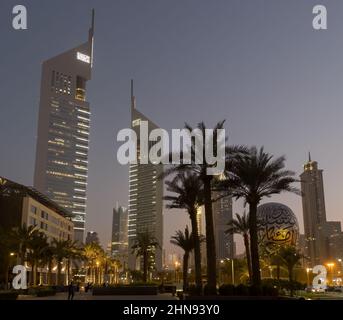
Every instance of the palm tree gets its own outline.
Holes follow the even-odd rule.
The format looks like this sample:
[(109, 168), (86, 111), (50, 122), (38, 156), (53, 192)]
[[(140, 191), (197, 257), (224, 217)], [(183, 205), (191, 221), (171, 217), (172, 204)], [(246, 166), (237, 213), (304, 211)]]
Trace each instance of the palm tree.
[(188, 289), (188, 264), (189, 256), (190, 252), (194, 249), (194, 244), (193, 235), (194, 234), (189, 232), (188, 226), (186, 226), (184, 233), (180, 230), (176, 231), (175, 235), (171, 237), (170, 243), (171, 243), (179, 247), (184, 250), (183, 261), (183, 289), (185, 293)]
[[(212, 204), (214, 200), (212, 197), (213, 182), (215, 177), (211, 171), (217, 166), (217, 163), (210, 163), (205, 155), (206, 146), (213, 146), (213, 150), (214, 154), (217, 154), (220, 146), (217, 145), (217, 139), (219, 130), (223, 129), (225, 120), (217, 123), (213, 131), (213, 137), (209, 137), (206, 133), (207, 128), (204, 122), (199, 123), (197, 126), (197, 132), (194, 137), (195, 143), (191, 143), (190, 149), (185, 151), (185, 154), (190, 155), (191, 160), (190, 164), (186, 163), (185, 156), (179, 165), (172, 165), (162, 176), (167, 176), (174, 173), (178, 173), (187, 171), (193, 173), (203, 183), (204, 193), (205, 218), (206, 222), (206, 239), (207, 243), (206, 247), (207, 267), (207, 293), (212, 294), (216, 294), (216, 283), (217, 277), (216, 262), (216, 254), (214, 230)], [(244, 152), (245, 148), (238, 146), (234, 146), (225, 148), (225, 157), (231, 156), (237, 153)], [(194, 129), (186, 123), (185, 128), (191, 132)], [(203, 146), (198, 151), (197, 146)], [(202, 161), (199, 161), (199, 156)]]
[[(165, 172), (165, 176), (177, 172), (191, 171), (203, 184), (204, 192), (205, 220), (206, 222), (206, 235), (207, 243), (206, 247), (207, 265), (207, 292), (210, 294), (216, 294), (216, 282), (217, 278), (216, 265), (216, 254), (214, 230), (212, 206), (212, 185), (213, 175), (210, 175), (208, 171), (217, 165), (215, 164), (210, 164), (205, 157), (205, 145), (213, 144), (214, 155), (217, 153), (217, 147), (216, 142), (218, 130), (222, 129), (225, 121), (218, 122), (214, 129), (213, 138), (209, 138), (206, 134), (206, 127), (204, 122), (199, 123), (197, 126), (198, 131), (195, 137), (195, 143), (192, 143), (188, 151), (191, 157), (191, 164), (187, 164), (183, 163), (172, 167)], [(190, 132), (194, 129), (186, 123), (185, 126)], [(199, 156), (203, 158), (200, 164), (197, 160)], [(200, 150), (196, 150), (197, 145), (202, 146)]]
[(18, 245), (18, 251), (20, 259), (20, 262), (23, 266), (25, 262), (27, 250), (30, 244), (40, 233), (37, 227), (35, 226), (28, 226), (24, 223), (21, 227), (14, 228), (13, 232), (14, 232), (13, 236), (16, 241)]
[(63, 260), (65, 259), (69, 259), (71, 254), (72, 250), (74, 250), (76, 246), (76, 242), (74, 242), (70, 240), (61, 240), (53, 239), (52, 244), (54, 255), (57, 265), (57, 285), (63, 285), (62, 275), (61, 273)]
[(11, 263), (10, 258), (11, 260), (11, 252), (15, 250), (15, 243), (13, 238), (13, 234), (12, 232), (5, 229), (0, 226), (0, 283), (4, 283), (7, 289), (9, 274), (9, 268)]
[(237, 214), (236, 215), (236, 219), (232, 219), (228, 224), (229, 228), (227, 229), (225, 233), (236, 234), (241, 234), (243, 238), (244, 242), (245, 249), (247, 262), (249, 278), (250, 282), (252, 278), (251, 263), (250, 247), (249, 232), (249, 214), (248, 214), (244, 211), (243, 215), (241, 216)]
[(284, 246), (286, 247), (281, 247), (279, 251), (279, 255), (284, 266), (287, 268), (288, 272), (289, 279), (290, 285), (291, 296), (293, 296), (294, 289), (293, 284), (293, 271), (295, 266), (299, 263), (302, 258), (302, 254), (297, 250), (295, 246)]
[(102, 249), (99, 244), (95, 243), (92, 243), (85, 245), (83, 249), (83, 254), (84, 258), (87, 262), (88, 268), (89, 277), (91, 278), (91, 282), (96, 282), (96, 273), (99, 263), (99, 258), (101, 254)]
[(48, 285), (52, 285), (53, 281), (52, 280), (52, 272), (54, 257), (54, 249), (51, 245), (47, 245), (49, 246), (45, 247), (43, 255), (43, 262), (48, 268), (47, 279), (47, 283)]
[(159, 248), (159, 244), (156, 239), (150, 232), (147, 231), (145, 232), (138, 233), (133, 245), (131, 248), (132, 249), (132, 253), (136, 253), (137, 258), (138, 257), (142, 257), (143, 259), (143, 282), (147, 282), (148, 271), (149, 263), (149, 254), (151, 254), (158, 246)]
[(42, 232), (37, 232), (39, 233), (34, 233), (34, 235), (28, 244), (28, 254), (27, 258), (30, 263), (32, 271), (31, 272), (31, 282), (33, 286), (37, 285), (37, 267), (42, 264), (41, 263), (43, 259), (44, 261), (44, 255), (45, 251), (48, 246), (47, 238), (45, 234)]
[(299, 194), (299, 190), (293, 187), (292, 183), (297, 182), (292, 171), (284, 170), (285, 164), (285, 156), (274, 159), (273, 155), (266, 153), (263, 147), (258, 150), (256, 147), (251, 147), (248, 152), (237, 155), (229, 161), (226, 183), (233, 197), (237, 199), (243, 198), (245, 203), (249, 205), (249, 218), (250, 246), (252, 270), (252, 282), (254, 286), (259, 287), (261, 282), (259, 260), (257, 227), (257, 208), (261, 200), (265, 197), (269, 197), (274, 194), (278, 194), (285, 191), (291, 192)]
[(174, 196), (165, 196), (164, 199), (168, 201), (167, 208), (171, 208), (186, 209), (189, 215), (191, 222), (193, 238), (193, 242), (195, 266), (195, 280), (197, 289), (200, 294), (202, 286), (201, 271), (201, 260), (200, 241), (197, 218), (198, 211), (203, 203), (203, 184), (194, 174), (185, 172), (183, 173), (179, 173), (173, 180), (165, 182), (168, 191), (177, 194)]

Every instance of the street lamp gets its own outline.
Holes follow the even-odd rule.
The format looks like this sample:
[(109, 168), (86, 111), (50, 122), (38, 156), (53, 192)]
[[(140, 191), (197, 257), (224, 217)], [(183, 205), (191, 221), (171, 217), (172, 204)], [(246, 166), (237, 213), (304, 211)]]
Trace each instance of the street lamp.
[(310, 285), (309, 272), (313, 269), (311, 268), (306, 268), (307, 278), (307, 284), (308, 288)]
[(332, 262), (328, 263), (327, 264), (327, 265), (329, 268), (330, 273), (331, 277), (331, 286), (333, 282), (333, 267), (336, 265)]

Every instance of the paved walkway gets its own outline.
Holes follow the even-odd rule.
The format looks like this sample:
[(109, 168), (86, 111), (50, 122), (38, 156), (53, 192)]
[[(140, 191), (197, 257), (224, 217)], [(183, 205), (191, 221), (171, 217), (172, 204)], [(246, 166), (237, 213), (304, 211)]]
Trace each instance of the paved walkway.
[[(98, 296), (94, 296), (90, 293), (75, 293), (74, 300), (179, 300), (175, 297), (168, 293), (155, 295), (114, 295)], [(67, 300), (68, 294), (66, 293), (58, 293), (54, 296), (43, 297), (39, 297), (24, 295), (19, 295), (17, 300)]]

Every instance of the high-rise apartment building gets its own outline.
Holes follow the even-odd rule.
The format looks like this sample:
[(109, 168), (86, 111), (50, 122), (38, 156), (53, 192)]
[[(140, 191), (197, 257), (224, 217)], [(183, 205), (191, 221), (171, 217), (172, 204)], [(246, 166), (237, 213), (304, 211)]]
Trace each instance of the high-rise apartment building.
[(319, 250), (321, 239), (319, 239), (320, 235), (317, 228), (322, 224), (326, 222), (326, 214), (324, 193), (323, 180), (323, 171), (318, 168), (318, 163), (312, 160), (309, 154), (309, 160), (305, 163), (303, 172), (300, 176), (301, 181), (302, 201), (303, 210), (304, 228), (307, 253), (312, 265), (319, 264), (321, 259)]
[(89, 231), (86, 236), (85, 243), (87, 245), (92, 244), (96, 244), (100, 245), (100, 241), (98, 235), (98, 233), (94, 231)]
[[(160, 247), (156, 248), (153, 257), (154, 261), (150, 261), (157, 271), (162, 269), (163, 224), (163, 180), (158, 178), (163, 171), (163, 165), (150, 163), (146, 164), (140, 163), (141, 157), (145, 157), (148, 155), (143, 155), (140, 148), (140, 123), (145, 120), (148, 124), (148, 135), (154, 129), (158, 129), (158, 126), (136, 109), (136, 100), (133, 93), (133, 82), (131, 79), (131, 128), (136, 132), (137, 138), (137, 154), (138, 164), (130, 164), (129, 173), (129, 194), (128, 217), (128, 235), (129, 251), (128, 264), (130, 269), (141, 269), (141, 260), (131, 253), (131, 248), (135, 241), (138, 234), (148, 232), (152, 234), (159, 243)], [(149, 150), (154, 144), (149, 144)]]
[(128, 212), (127, 208), (121, 206), (117, 206), (113, 210), (112, 232), (111, 253), (112, 257), (120, 258), (127, 255), (128, 247)]
[(90, 126), (90, 106), (86, 98), (86, 84), (91, 78), (93, 55), (94, 15), (94, 10), (92, 16), (92, 25), (90, 29), (87, 42), (43, 62), (42, 69), (40, 99), (35, 168), (34, 181), (34, 187), (71, 213), (74, 226), (74, 240), (82, 242), (84, 237), (86, 209), (86, 198), (88, 163), (89, 136)]
[(232, 199), (229, 195), (224, 197), (222, 193), (218, 192), (214, 192), (213, 197), (215, 199), (219, 199), (212, 204), (213, 212), (214, 228), (216, 247), (216, 256), (218, 261), (228, 258), (234, 258), (235, 251), (234, 240), (234, 235), (225, 233), (228, 228), (228, 222), (231, 221), (233, 216), (232, 211)]

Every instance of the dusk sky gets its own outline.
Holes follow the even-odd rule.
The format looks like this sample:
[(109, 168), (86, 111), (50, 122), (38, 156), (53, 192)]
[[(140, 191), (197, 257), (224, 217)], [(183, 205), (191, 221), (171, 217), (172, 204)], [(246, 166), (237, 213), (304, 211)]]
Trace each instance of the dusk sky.
[[(98, 231), (103, 245), (110, 241), (113, 208), (116, 202), (126, 207), (128, 199), (128, 169), (117, 162), (116, 153), (120, 144), (115, 141), (119, 130), (130, 126), (130, 78), (134, 79), (138, 109), (163, 129), (181, 128), (186, 121), (193, 125), (204, 120), (209, 128), (219, 120), (226, 119), (226, 129), (230, 144), (264, 145), (267, 151), (278, 156), (287, 155), (287, 168), (300, 174), (309, 150), (323, 171), (327, 214), (328, 220), (342, 220), (343, 206), (343, 150), (341, 146), (343, 134), (343, 0), (215, 0), (99, 0), (95, 1), (85, 0), (38, 0), (32, 1), (0, 0), (1, 71), (0, 90), (1, 103), (0, 110), (0, 176), (31, 186), (33, 181), (40, 87), (41, 63), (51, 57), (87, 41), (88, 29), (90, 25), (91, 9), (95, 8), (95, 32), (93, 79), (88, 82), (87, 96), (92, 112), (91, 123), (88, 191), (87, 230)], [(175, 250), (169, 243), (170, 236), (188, 222), (186, 214), (165, 210), (165, 241), (168, 251)], [(28, 30), (18, 32), (12, 28), (12, 7), (19, 3), (25, 5), (28, 11)], [(328, 11), (328, 30), (315, 31), (312, 27), (312, 7), (318, 4), (325, 4)], [(271, 198), (289, 206), (297, 215), (302, 233), (303, 229), (301, 198), (294, 195), (282, 195)], [(241, 211), (241, 206), (235, 203), (234, 212)]]

